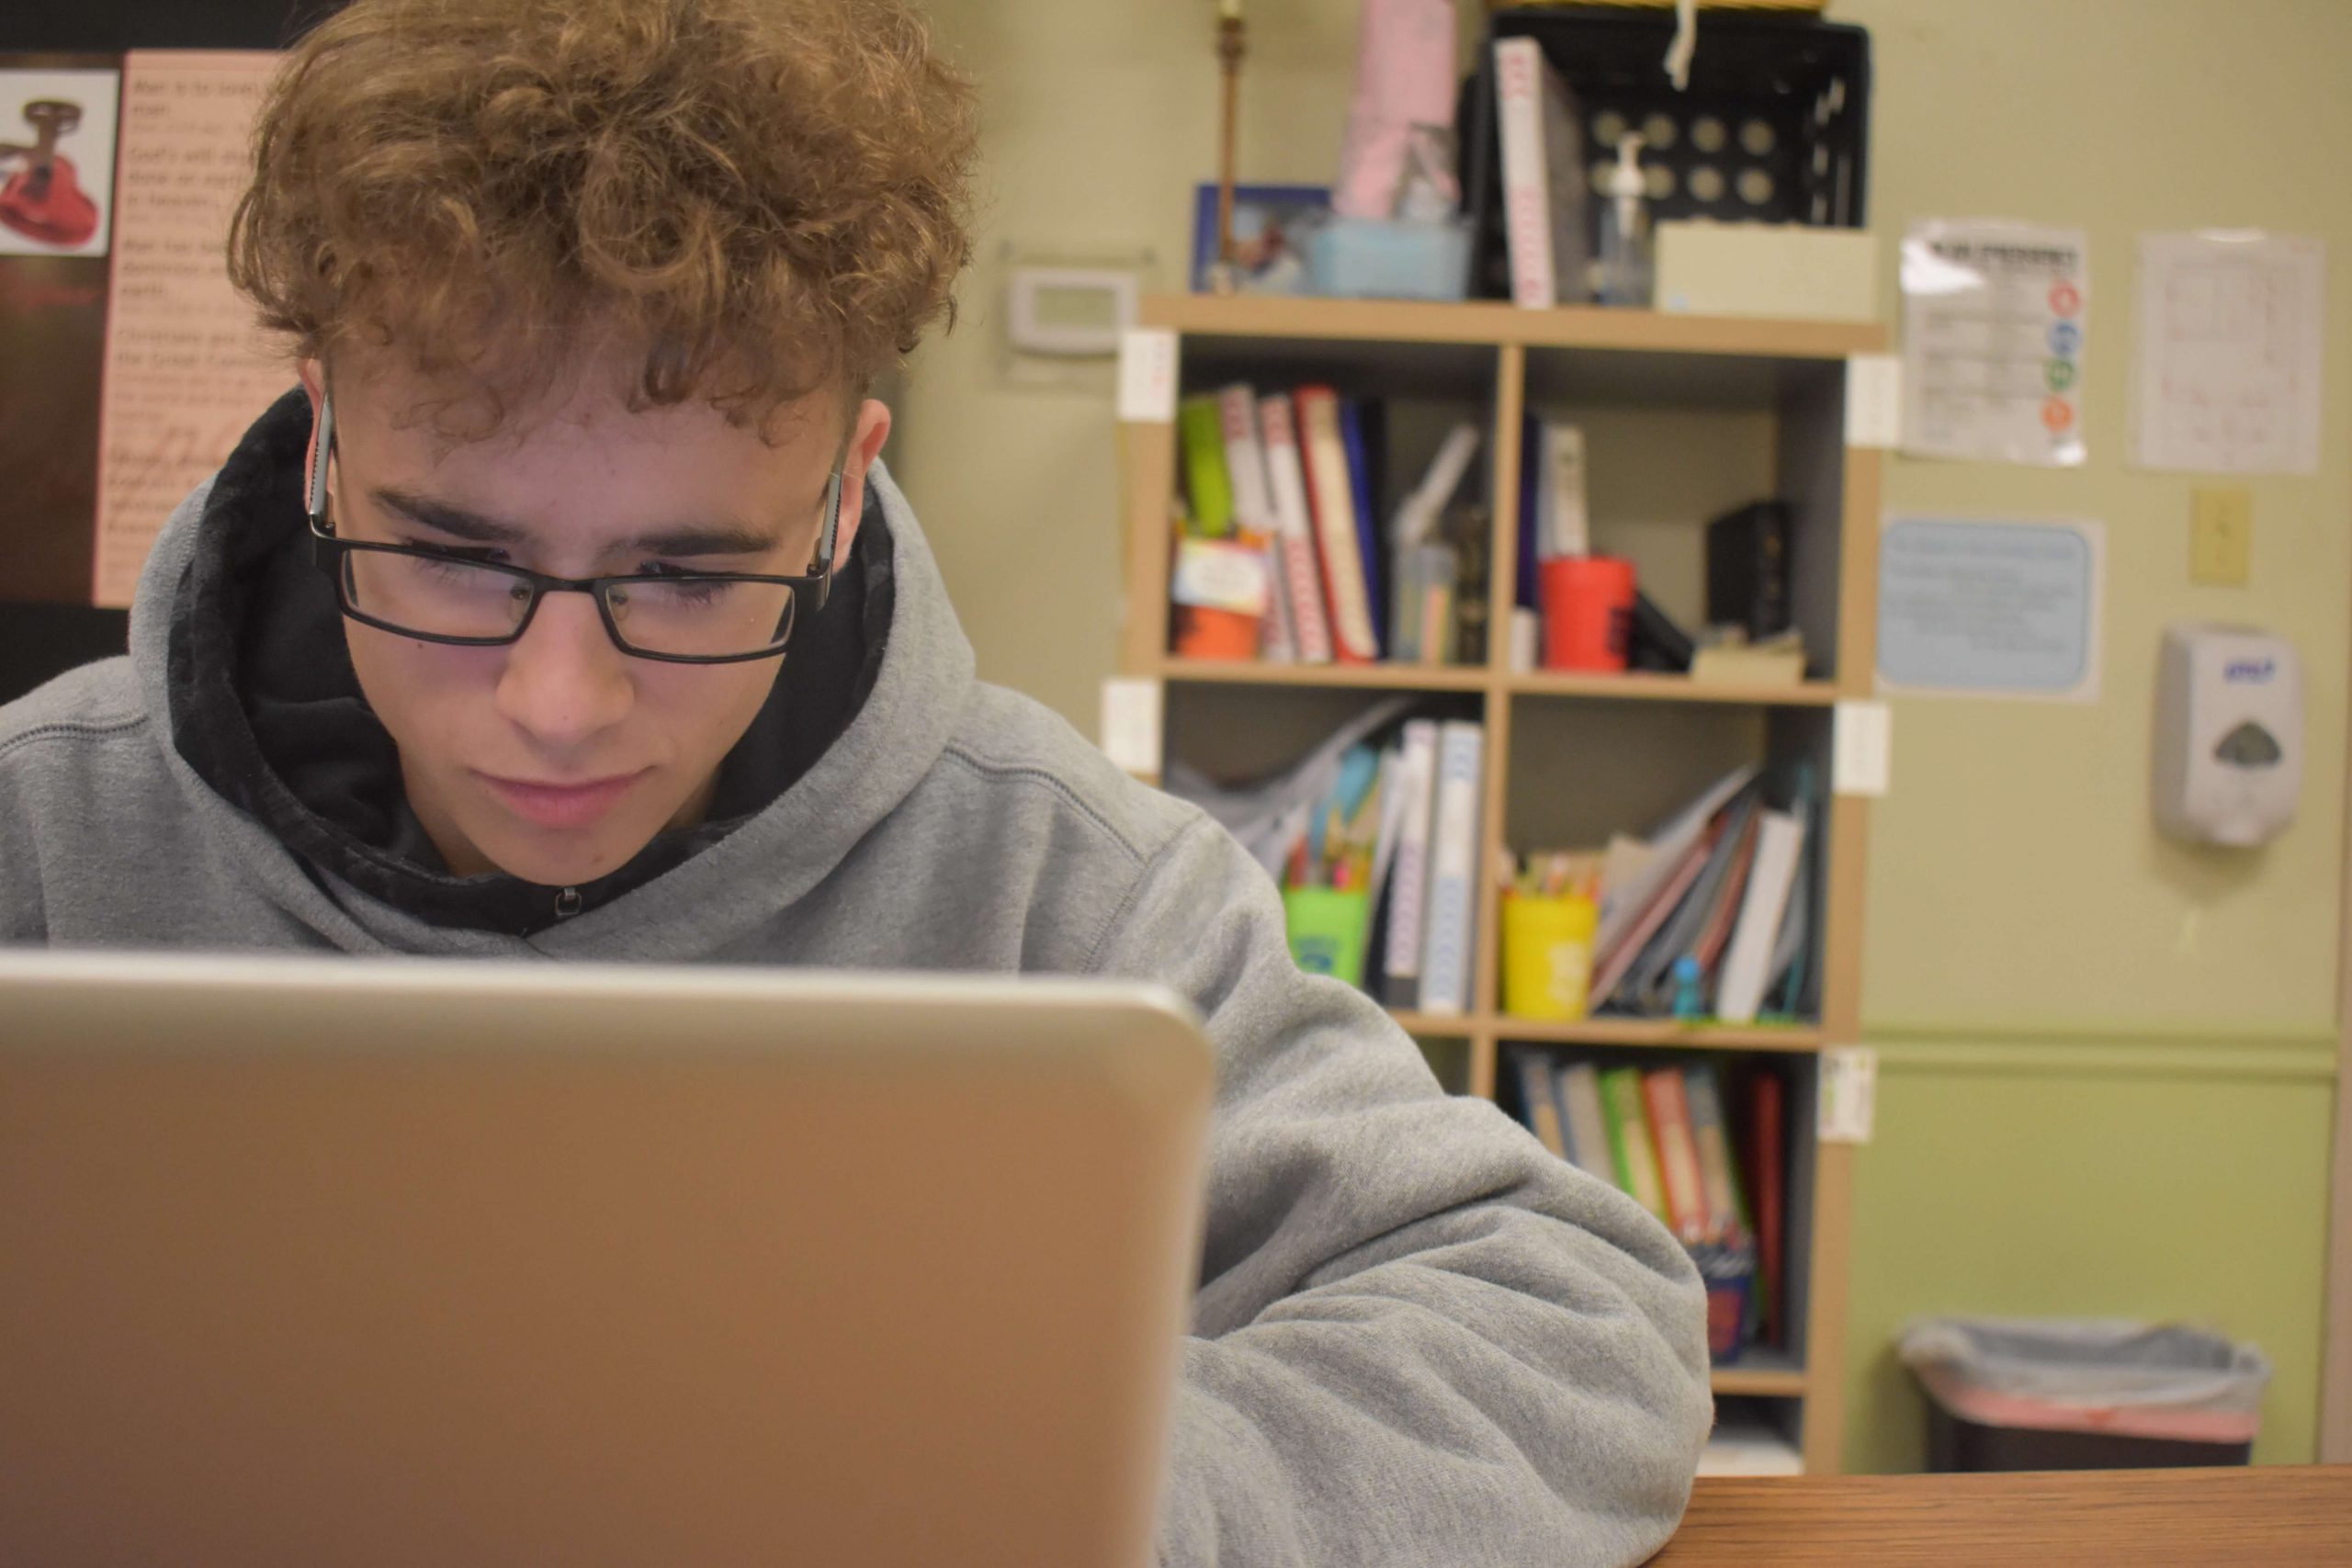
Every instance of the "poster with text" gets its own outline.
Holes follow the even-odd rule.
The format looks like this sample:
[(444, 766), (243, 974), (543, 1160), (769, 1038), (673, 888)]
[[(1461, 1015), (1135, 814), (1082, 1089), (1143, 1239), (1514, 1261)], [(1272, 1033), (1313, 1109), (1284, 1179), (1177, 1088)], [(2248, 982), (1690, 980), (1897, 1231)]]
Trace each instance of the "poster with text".
[(249, 181), (250, 133), (278, 55), (239, 51), (133, 51), (125, 59), (119, 196), (102, 412), (94, 599), (103, 606), (127, 605), (155, 536), (175, 505), (219, 468), (245, 431), (294, 380), (292, 369), (266, 337), (227, 276), (225, 248), (231, 212)]
[(2088, 288), (2086, 242), (2082, 232), (2003, 221), (1928, 220), (1914, 223), (1904, 241), (1901, 267), (1905, 413), (1903, 452), (1915, 456), (2060, 467), (2085, 462), (2081, 401)]
[(2104, 529), (2096, 522), (1890, 515), (1883, 523), (1880, 552), (1878, 683), (1882, 694), (1932, 694), (2086, 703), (2097, 701), (2100, 686), (2104, 574)]
[(0, 69), (0, 255), (96, 256), (107, 252), (112, 217), (119, 77), (111, 69)]

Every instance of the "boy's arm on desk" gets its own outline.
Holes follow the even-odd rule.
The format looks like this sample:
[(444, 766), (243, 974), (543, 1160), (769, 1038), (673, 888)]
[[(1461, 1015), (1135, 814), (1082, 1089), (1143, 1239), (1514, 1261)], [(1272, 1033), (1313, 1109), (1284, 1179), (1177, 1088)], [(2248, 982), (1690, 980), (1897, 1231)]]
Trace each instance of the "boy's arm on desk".
[(2352, 1467), (2337, 1466), (1748, 1480), (1702, 1478), (1696, 1484), (1681, 1527), (1649, 1568), (1686, 1568), (1868, 1565), (2051, 1563), (2075, 1568), (2177, 1563), (2352, 1564)]

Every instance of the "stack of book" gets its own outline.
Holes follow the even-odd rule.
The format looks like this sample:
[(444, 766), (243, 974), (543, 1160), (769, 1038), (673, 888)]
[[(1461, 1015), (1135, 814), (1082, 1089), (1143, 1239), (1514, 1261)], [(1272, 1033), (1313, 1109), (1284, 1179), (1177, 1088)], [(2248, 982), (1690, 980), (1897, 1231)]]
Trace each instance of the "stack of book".
[(1818, 927), (1824, 902), (1819, 850), (1823, 806), (1810, 764), (1798, 764), (1781, 794), (1784, 807), (1769, 805), (1770, 785), (1752, 766), (1726, 775), (1645, 840), (1620, 837), (1600, 852), (1600, 919), (1594, 942), (1589, 1010), (1595, 1015), (1665, 1017), (1745, 1026), (1764, 1018), (1795, 1020), (1817, 1013)]
[(1785, 1298), (1787, 1216), (1786, 1082), (1774, 1071), (1759, 1066), (1736, 1077), (1726, 1099), (1723, 1077), (1710, 1062), (1639, 1066), (1555, 1056), (1535, 1047), (1511, 1044), (1505, 1054), (1521, 1119), (1549, 1151), (1627, 1193), (1666, 1225), (1695, 1258), (1711, 1284), (1711, 1349), (1719, 1363), (1748, 1346), (1789, 1344)]
[(1384, 406), (1376, 400), (1343, 399), (1328, 385), (1262, 394), (1248, 383), (1182, 400), (1178, 421), (1186, 506), (1171, 577), (1175, 653), (1189, 657), (1255, 659), (1282, 663), (1451, 662), (1484, 654), (1457, 645), (1464, 594), (1477, 595), (1483, 626), (1483, 560), (1472, 573), (1447, 536), (1446, 509), (1477, 450), (1477, 433), (1465, 423), (1450, 432), (1421, 483), (1399, 503), (1383, 528)]

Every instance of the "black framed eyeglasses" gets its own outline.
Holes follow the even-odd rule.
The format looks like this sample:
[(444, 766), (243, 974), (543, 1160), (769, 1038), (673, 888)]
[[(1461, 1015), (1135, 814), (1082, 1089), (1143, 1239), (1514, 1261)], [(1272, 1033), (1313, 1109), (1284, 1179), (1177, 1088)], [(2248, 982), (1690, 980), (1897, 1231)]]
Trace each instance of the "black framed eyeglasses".
[(631, 657), (677, 663), (720, 664), (782, 657), (798, 618), (822, 611), (829, 596), (837, 536), (842, 474), (838, 463), (830, 475), (823, 502), (825, 522), (816, 560), (807, 576), (684, 572), (570, 579), (439, 548), (345, 540), (334, 534), (326, 478), (334, 435), (333, 399), (330, 391), (322, 397), (305, 498), (315, 563), (334, 585), (342, 614), (361, 624), (423, 641), (466, 647), (508, 646), (522, 638), (546, 592), (572, 592), (589, 593), (615, 646)]

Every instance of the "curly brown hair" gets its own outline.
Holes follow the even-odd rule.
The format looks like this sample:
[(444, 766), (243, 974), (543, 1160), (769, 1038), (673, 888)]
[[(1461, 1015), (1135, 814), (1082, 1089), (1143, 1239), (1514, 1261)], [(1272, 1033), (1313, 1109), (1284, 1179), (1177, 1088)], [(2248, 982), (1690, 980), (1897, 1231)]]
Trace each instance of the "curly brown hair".
[(301, 358), (326, 358), (345, 345), (396, 350), (427, 376), (461, 381), (481, 435), (594, 354), (617, 348), (629, 368), (631, 407), (664, 406), (699, 398), (746, 423), (828, 388), (854, 400), (933, 324), (953, 320), (952, 287), (970, 254), (968, 210), (977, 118), (972, 85), (933, 52), (922, 24), (900, 0), (356, 0), (301, 40), (275, 81), (254, 136), (254, 179), (235, 210), (228, 251), (232, 279)]

